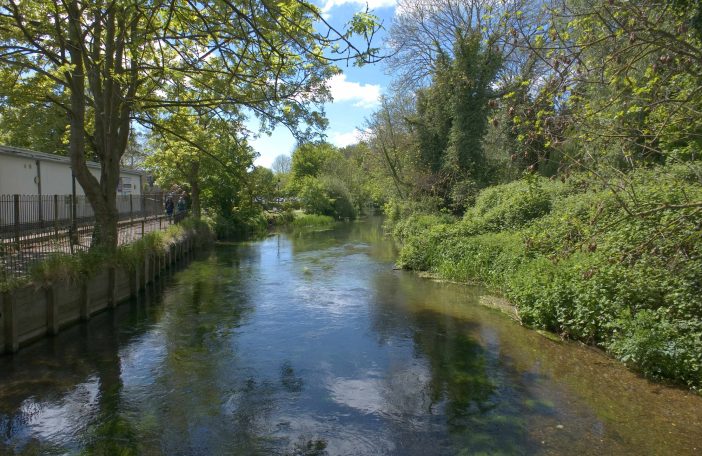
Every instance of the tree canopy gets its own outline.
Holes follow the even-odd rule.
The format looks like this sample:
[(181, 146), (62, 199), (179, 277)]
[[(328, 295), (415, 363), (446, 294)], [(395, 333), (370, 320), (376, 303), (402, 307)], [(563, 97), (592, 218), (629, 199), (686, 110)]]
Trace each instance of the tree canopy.
[[(67, 113), (70, 125), (68, 139), (72, 170), (94, 208), (101, 230), (96, 236), (96, 244), (113, 250), (116, 245), (116, 192), (120, 160), (127, 147), (130, 131), (135, 123), (176, 136), (181, 133), (168, 127), (169, 119), (183, 109), (191, 109), (198, 114), (227, 121), (240, 118), (248, 110), (260, 117), (264, 130), (283, 123), (303, 138), (325, 124), (321, 103), (330, 97), (325, 81), (338, 71), (333, 62), (350, 59), (359, 64), (375, 60), (378, 52), (369, 45), (377, 26), (374, 16), (360, 12), (350, 22), (347, 30), (337, 30), (326, 21), (317, 7), (305, 1), (287, 0), (276, 2), (248, 0), (191, 2), (186, 0), (171, 0), (116, 2), (70, 0), (39, 0), (31, 2), (9, 0), (0, 6), (0, 62), (3, 78), (9, 78), (16, 89), (34, 100), (52, 103)], [(101, 176), (97, 179), (87, 170), (86, 159), (89, 150), (101, 164)], [(353, 36), (362, 36), (362, 48), (354, 44)]]

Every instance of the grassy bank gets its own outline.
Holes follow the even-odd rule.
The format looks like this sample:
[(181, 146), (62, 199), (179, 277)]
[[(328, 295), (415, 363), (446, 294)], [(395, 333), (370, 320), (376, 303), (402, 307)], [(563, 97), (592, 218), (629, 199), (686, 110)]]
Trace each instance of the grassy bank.
[(294, 217), (290, 225), (294, 228), (304, 228), (327, 227), (334, 225), (335, 221), (333, 217), (324, 215), (312, 214), (307, 214), (299, 211), (295, 213)]
[(393, 223), (393, 234), (402, 244), (399, 265), (405, 268), (433, 272), (445, 278), (465, 282), (480, 282), (501, 293), (516, 305), (521, 321), (526, 325), (553, 331), (565, 337), (601, 347), (628, 365), (653, 378), (675, 380), (697, 389), (702, 388), (702, 212), (700, 207), (685, 207), (689, 202), (702, 200), (701, 168), (687, 165), (644, 170), (622, 177), (612, 176), (605, 180), (594, 179), (590, 176), (574, 177), (565, 182), (551, 181), (537, 177), (488, 188), (479, 194), (473, 207), (461, 219), (413, 211)]
[(133, 269), (142, 264), (146, 256), (157, 254), (163, 254), (174, 244), (188, 237), (192, 237), (199, 246), (203, 246), (213, 240), (213, 232), (207, 223), (193, 219), (185, 219), (177, 225), (172, 225), (167, 230), (148, 233), (141, 239), (127, 245), (120, 246), (115, 254), (107, 254), (99, 250), (93, 250), (77, 253), (73, 255), (65, 253), (54, 253), (44, 260), (33, 265), (27, 277), (5, 281), (0, 281), (0, 291), (6, 291), (31, 283), (41, 286), (63, 281), (77, 283), (88, 279), (105, 267), (115, 266)]

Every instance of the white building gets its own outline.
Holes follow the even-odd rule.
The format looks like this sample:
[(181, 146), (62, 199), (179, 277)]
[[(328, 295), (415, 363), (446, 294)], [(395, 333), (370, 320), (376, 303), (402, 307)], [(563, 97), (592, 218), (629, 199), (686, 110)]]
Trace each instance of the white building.
[[(13, 147), (0, 145), (0, 195), (67, 195), (72, 194), (72, 173), (68, 157), (39, 152)], [(122, 169), (120, 173), (120, 180), (117, 190), (117, 195), (140, 195), (146, 183), (145, 175), (142, 171)], [(100, 163), (88, 162), (87, 165), (93, 175), (99, 179), (100, 173)], [(76, 180), (76, 195), (84, 195), (84, 191)]]

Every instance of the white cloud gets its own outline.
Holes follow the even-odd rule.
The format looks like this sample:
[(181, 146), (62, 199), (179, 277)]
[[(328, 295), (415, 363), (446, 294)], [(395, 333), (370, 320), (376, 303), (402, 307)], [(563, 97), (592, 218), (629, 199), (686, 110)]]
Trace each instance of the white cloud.
[(332, 143), (338, 147), (344, 147), (350, 145), (355, 144), (361, 141), (364, 137), (364, 132), (358, 129), (353, 130), (348, 132), (329, 132), (329, 139)]
[(328, 82), (328, 86), (331, 92), (334, 101), (355, 101), (354, 106), (362, 108), (372, 108), (377, 107), (381, 93), (381, 89), (380, 85), (372, 84), (363, 84), (355, 82), (347, 81), (345, 74), (339, 74), (332, 77)]
[(343, 5), (347, 4), (356, 5), (362, 8), (365, 8), (367, 4), (370, 10), (388, 7), (395, 7), (397, 3), (397, 0), (330, 0), (326, 0), (322, 8), (322, 12), (325, 13), (329, 12), (332, 8)]

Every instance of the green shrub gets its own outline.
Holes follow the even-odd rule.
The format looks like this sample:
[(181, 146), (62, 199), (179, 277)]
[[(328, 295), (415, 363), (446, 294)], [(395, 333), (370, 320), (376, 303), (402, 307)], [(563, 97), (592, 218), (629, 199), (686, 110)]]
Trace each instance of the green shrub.
[(264, 212), (264, 216), (268, 225), (271, 226), (284, 226), (289, 225), (293, 222), (295, 218), (295, 212), (291, 209), (285, 209), (287, 210), (275, 211), (268, 211)]
[(240, 240), (263, 235), (267, 232), (268, 222), (262, 211), (253, 209), (234, 212), (229, 218), (218, 214), (210, 219), (210, 224), (215, 237), (220, 240)]
[(678, 165), (640, 170), (623, 177), (611, 176), (606, 184), (579, 175), (564, 183), (535, 178), (484, 189), (461, 221), (454, 221), (442, 215), (407, 213), (394, 223), (394, 235), (402, 244), (398, 264), (405, 268), (430, 271), (449, 279), (469, 282), (478, 281), (505, 295), (514, 303), (524, 324), (553, 331), (565, 337), (600, 346), (647, 376), (678, 380), (696, 388), (702, 388), (702, 250), (702, 210), (690, 202), (702, 201), (699, 165)]
[(522, 227), (535, 219), (541, 217), (549, 212), (555, 195), (562, 189), (562, 185), (540, 177), (533, 177), (528, 180), (521, 180), (506, 184), (486, 188), (478, 196), (474, 207), (468, 210), (464, 216), (464, 220), (480, 224), (486, 231), (497, 231)]
[(621, 327), (606, 346), (617, 358), (634, 368), (658, 379), (675, 379), (680, 380), (693, 387), (702, 385), (702, 320), (698, 318), (693, 320), (671, 320), (665, 309), (640, 311), (631, 318), (622, 321)]
[(100, 268), (104, 264), (109, 262), (110, 256), (99, 250), (93, 250), (74, 254), (53, 253), (41, 261), (34, 264), (30, 267), (30, 278), (33, 283), (43, 285), (49, 285), (59, 282), (68, 282), (77, 283), (92, 277)]
[(330, 176), (322, 176), (318, 178), (309, 176), (303, 179), (298, 195), (300, 199), (302, 208), (308, 213), (312, 214), (325, 215), (333, 217), (337, 219), (342, 218), (356, 218), (356, 212), (351, 195), (347, 187), (340, 179)]

